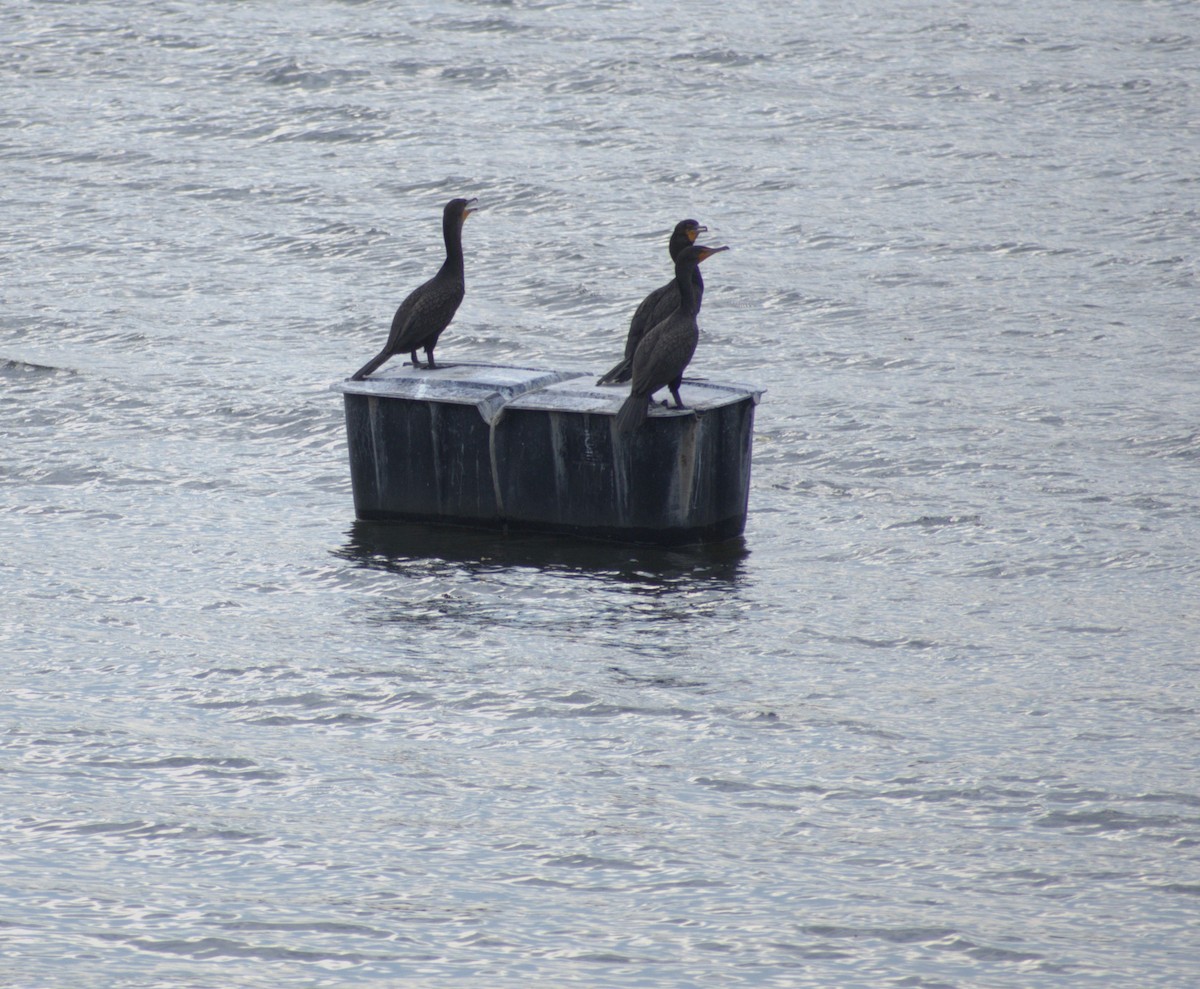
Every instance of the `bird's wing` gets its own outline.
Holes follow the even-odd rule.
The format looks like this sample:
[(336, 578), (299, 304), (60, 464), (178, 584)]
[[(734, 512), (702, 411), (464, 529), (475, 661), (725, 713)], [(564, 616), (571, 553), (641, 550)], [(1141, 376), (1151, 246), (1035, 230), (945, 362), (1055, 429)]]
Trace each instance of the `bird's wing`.
[(661, 301), (675, 286), (672, 282), (660, 287), (647, 295), (637, 307), (631, 320), (626, 343), (625, 357), (631, 358), (644, 334), (668, 314), (670, 310), (658, 316), (657, 311)]
[(667, 319), (680, 306), (680, 298), (677, 285), (674, 281), (663, 287), (662, 294), (657, 296), (650, 317), (648, 328), (653, 326)]
[(632, 392), (647, 394), (672, 381), (682, 373), (694, 354), (698, 338), (698, 329), (694, 319), (677, 311), (670, 317), (657, 324), (647, 332), (635, 356), (632, 383)]
[(397, 314), (398, 322), (403, 317), (397, 328), (398, 332), (395, 345), (397, 351), (404, 352), (418, 349), (430, 336), (435, 336), (445, 328), (453, 317), (464, 296), (462, 283), (439, 282), (435, 279), (424, 284), (405, 300)]
[(671, 350), (670, 339), (672, 332), (671, 320), (665, 320), (656, 324), (646, 331), (635, 353), (631, 381), (632, 391), (636, 393), (648, 393), (660, 387), (667, 379), (662, 377), (662, 367)]

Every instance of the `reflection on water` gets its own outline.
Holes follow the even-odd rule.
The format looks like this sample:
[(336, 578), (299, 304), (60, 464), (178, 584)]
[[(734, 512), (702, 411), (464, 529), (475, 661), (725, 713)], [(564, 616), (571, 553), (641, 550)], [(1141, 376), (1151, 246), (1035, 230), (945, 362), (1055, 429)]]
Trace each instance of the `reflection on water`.
[(451, 655), (459, 665), (476, 656), (486, 664), (501, 656), (553, 656), (580, 662), (588, 677), (618, 660), (674, 666), (681, 654), (697, 659), (714, 653), (742, 622), (746, 609), (745, 545), (741, 542), (683, 550), (589, 542), (556, 537), (411, 524), (358, 521), (335, 556), (349, 562), (356, 592), (346, 617), (356, 627), (380, 630), (388, 653), (421, 656), (423, 663)]
[(718, 544), (670, 549), (490, 530), (406, 523), (356, 520), (347, 534), (347, 541), (336, 555), (367, 568), (410, 575), (425, 571), (431, 561), (440, 561), (479, 574), (516, 568), (590, 576), (643, 587), (707, 583), (735, 584), (742, 579), (749, 550), (741, 537)]

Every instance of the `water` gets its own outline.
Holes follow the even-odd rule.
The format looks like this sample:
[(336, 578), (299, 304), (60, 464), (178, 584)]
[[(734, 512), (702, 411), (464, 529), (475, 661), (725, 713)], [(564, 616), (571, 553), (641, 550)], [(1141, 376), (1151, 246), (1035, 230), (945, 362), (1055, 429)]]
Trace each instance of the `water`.
[[(1193, 2), (981, 3), (638, 4), (630, 2), (176, 2), (9, 3), (0, 11), (4, 238), (0, 242), (0, 631), (0, 985), (16, 987), (627, 986), (1194, 986), (1200, 867), (1197, 629), (1200, 400), (1195, 382), (1199, 11)], [(484, 209), (466, 225), (468, 295), (439, 357), (604, 370), (620, 352), (629, 312), (667, 274), (665, 238), (677, 219), (695, 215), (730, 252), (710, 260), (695, 374), (762, 385), (746, 541), (709, 552), (666, 552), (354, 523), (339, 398), (328, 388), (378, 349), (396, 303), (439, 264), (438, 211), (452, 195), (478, 196)]]

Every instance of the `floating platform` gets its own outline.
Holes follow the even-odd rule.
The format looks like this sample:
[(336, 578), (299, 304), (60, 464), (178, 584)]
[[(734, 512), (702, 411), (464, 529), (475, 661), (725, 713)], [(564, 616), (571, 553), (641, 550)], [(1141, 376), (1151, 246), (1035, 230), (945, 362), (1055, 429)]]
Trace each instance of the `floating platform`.
[(595, 386), (596, 373), (472, 363), (446, 364), (429, 371), (395, 362), (364, 381), (345, 380), (333, 386), (344, 398), (354, 505), (358, 519), (409, 521), (568, 534), (588, 538), (663, 545), (715, 543), (742, 535), (747, 515), (754, 411), (762, 391), (743, 386), (685, 379), (680, 393), (688, 409), (653, 408), (642, 427), (624, 437), (615, 430), (615, 416), (629, 388)]

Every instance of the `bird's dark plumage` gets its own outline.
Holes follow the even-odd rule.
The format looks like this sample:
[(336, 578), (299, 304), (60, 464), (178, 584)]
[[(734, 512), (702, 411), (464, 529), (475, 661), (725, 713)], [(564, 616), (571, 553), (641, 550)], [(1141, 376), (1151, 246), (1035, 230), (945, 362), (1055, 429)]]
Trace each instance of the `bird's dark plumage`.
[(421, 349), (425, 351), (428, 369), (435, 367), (433, 352), (439, 337), (454, 316), (465, 294), (464, 268), (461, 238), (463, 223), (473, 211), (474, 200), (456, 198), (447, 203), (443, 211), (443, 233), (447, 258), (435, 276), (412, 291), (399, 307), (393, 319), (387, 343), (375, 357), (351, 376), (351, 380), (362, 380), (396, 354), (410, 353), (414, 367), (422, 367), (416, 353)]
[[(631, 320), (623, 359), (597, 381), (599, 385), (623, 383), (629, 381), (631, 376), (633, 355), (646, 331), (667, 317), (679, 304), (679, 292), (674, 279), (650, 293), (638, 306)], [(685, 219), (675, 226), (668, 245), (670, 256), (674, 262), (684, 249), (694, 243), (699, 233), (708, 229), (693, 219)], [(693, 269), (693, 286), (695, 291), (697, 311), (702, 299), (704, 287), (698, 266)]]
[(676, 261), (676, 283), (681, 302), (668, 317), (647, 330), (633, 356), (630, 394), (619, 410), (616, 419), (616, 427), (620, 433), (629, 433), (639, 427), (646, 418), (651, 395), (660, 388), (668, 386), (677, 408), (684, 408), (679, 392), (683, 374), (695, 351), (699, 334), (696, 318), (699, 304), (692, 282), (692, 275), (700, 263), (712, 254), (728, 249), (692, 245), (682, 251)]

